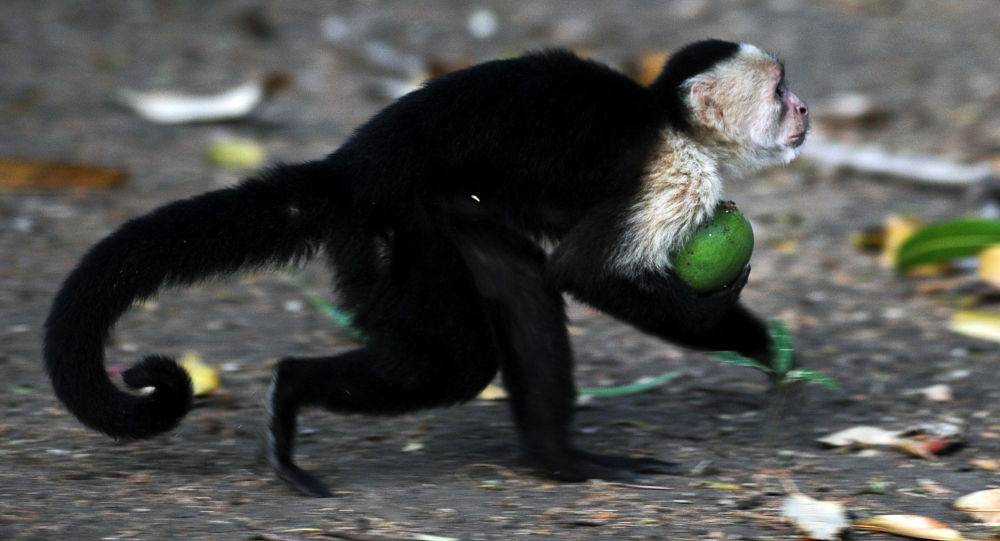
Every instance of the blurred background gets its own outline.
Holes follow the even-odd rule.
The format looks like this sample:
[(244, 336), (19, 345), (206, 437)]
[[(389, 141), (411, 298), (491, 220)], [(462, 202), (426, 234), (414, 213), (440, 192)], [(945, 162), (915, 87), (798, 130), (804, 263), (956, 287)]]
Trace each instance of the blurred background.
[[(939, 514), (948, 497), (935, 493), (922, 501), (858, 492), (867, 481), (902, 466), (892, 490), (915, 486), (927, 476), (957, 491), (996, 483), (995, 472), (959, 466), (972, 458), (1000, 458), (995, 343), (953, 332), (953, 317), (970, 308), (995, 314), (999, 278), (981, 277), (975, 261), (940, 268), (921, 279), (896, 276), (884, 240), (900, 223), (907, 234), (924, 223), (970, 216), (993, 217), (1000, 157), (1000, 3), (996, 0), (648, 0), (530, 2), (283, 0), (5, 0), (0, 3), (0, 408), (0, 462), (15, 466), (0, 470), (0, 538), (68, 535), (127, 538), (291, 539), (346, 531), (410, 538), (415, 531), (458, 539), (508, 539), (513, 535), (579, 539), (581, 523), (588, 539), (795, 539), (788, 526), (763, 525), (724, 514), (736, 508), (774, 516), (774, 475), (793, 475), (804, 489), (822, 489), (864, 514), (892, 508)], [(123, 221), (169, 200), (232, 184), (270, 162), (314, 159), (331, 151), (372, 114), (428, 77), (486, 60), (546, 47), (567, 48), (613, 66), (642, 82), (653, 76), (671, 50), (705, 36), (753, 43), (785, 59), (791, 89), (810, 104), (814, 127), (803, 156), (792, 165), (728, 185), (727, 193), (753, 221), (758, 243), (745, 300), (764, 316), (782, 318), (795, 335), (800, 361), (840, 380), (843, 391), (816, 390), (796, 401), (787, 426), (762, 438), (759, 399), (768, 389), (742, 368), (718, 366), (701, 355), (663, 344), (583, 307), (571, 304), (570, 314), (581, 387), (615, 385), (674, 369), (692, 376), (657, 392), (592, 405), (581, 413), (581, 436), (599, 449), (647, 452), (694, 464), (710, 458), (709, 480), (743, 483), (743, 492), (724, 495), (671, 478), (675, 493), (637, 493), (604, 485), (552, 486), (520, 472), (488, 469), (489, 492), (466, 467), (481, 461), (513, 468), (514, 438), (503, 408), (493, 404), (368, 423), (344, 423), (329, 416), (305, 417), (301, 462), (332, 476), (344, 494), (332, 507), (297, 499), (253, 463), (263, 390), (274, 358), (284, 354), (317, 355), (354, 346), (308, 299), (327, 293), (328, 273), (312, 264), (293, 280), (284, 274), (253, 276), (164, 295), (124, 318), (108, 351), (114, 366), (153, 350), (177, 355), (190, 348), (223, 371), (223, 386), (168, 439), (119, 446), (82, 428), (55, 403), (39, 362), (40, 327), (56, 287), (85, 249)], [(964, 454), (935, 470), (891, 454), (866, 461), (816, 451), (816, 433), (862, 423), (904, 425), (957, 417), (972, 442)], [(946, 383), (952, 392), (942, 401), (909, 391)]]

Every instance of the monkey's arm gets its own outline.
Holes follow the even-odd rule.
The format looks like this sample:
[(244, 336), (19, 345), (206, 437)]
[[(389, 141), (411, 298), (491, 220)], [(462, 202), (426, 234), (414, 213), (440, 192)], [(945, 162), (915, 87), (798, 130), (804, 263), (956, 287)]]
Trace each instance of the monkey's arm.
[(638, 328), (667, 340), (698, 349), (735, 351), (763, 362), (770, 362), (770, 338), (764, 323), (738, 302), (739, 295), (749, 276), (749, 267), (731, 284), (719, 291), (708, 294), (698, 294), (671, 272), (647, 270), (628, 277), (610, 269), (606, 262), (613, 252), (614, 228), (598, 213), (584, 220), (570, 231), (548, 262), (547, 277), (553, 285), (582, 301)]

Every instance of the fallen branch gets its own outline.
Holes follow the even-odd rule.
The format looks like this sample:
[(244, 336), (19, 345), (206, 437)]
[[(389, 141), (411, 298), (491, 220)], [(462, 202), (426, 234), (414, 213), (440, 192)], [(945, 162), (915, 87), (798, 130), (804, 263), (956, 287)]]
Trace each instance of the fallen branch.
[(962, 164), (938, 158), (912, 154), (904, 154), (892, 153), (873, 145), (861, 146), (819, 139), (813, 139), (806, 144), (802, 152), (802, 157), (825, 169), (848, 169), (867, 174), (880, 175), (901, 178), (919, 183), (948, 188), (966, 188), (977, 184), (991, 182), (1000, 182), (997, 170), (989, 163)]

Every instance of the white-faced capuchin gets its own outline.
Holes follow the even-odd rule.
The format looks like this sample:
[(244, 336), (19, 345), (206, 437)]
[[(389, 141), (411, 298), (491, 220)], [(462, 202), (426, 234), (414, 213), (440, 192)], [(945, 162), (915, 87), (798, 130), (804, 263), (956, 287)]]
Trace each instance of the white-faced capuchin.
[(698, 294), (673, 275), (669, 256), (714, 209), (722, 196), (722, 179), (794, 159), (808, 131), (808, 108), (785, 84), (783, 63), (755, 46), (707, 39), (677, 50), (653, 84), (644, 87), (604, 65), (557, 50), (485, 63), (443, 75), (383, 109), (326, 158), (296, 165), (277, 165), (237, 185), (168, 204), (126, 223), (91, 249), (64, 281), (46, 322), (44, 360), (57, 396), (83, 424), (116, 438), (147, 438), (173, 428), (192, 406), (192, 388), (188, 376), (170, 357), (149, 355), (123, 373), (126, 386), (153, 392), (135, 393), (119, 389), (106, 374), (103, 349), (113, 325), (129, 307), (166, 286), (189, 284), (214, 276), (275, 266), (322, 253), (335, 273), (335, 292), (367, 340), (361, 348), (325, 358), (285, 358), (276, 365), (267, 400), (267, 457), (280, 476), (306, 495), (331, 496), (322, 482), (292, 461), (297, 415), (302, 408), (318, 407), (342, 413), (393, 414), (472, 400), (500, 372), (506, 386), (524, 460), (540, 472), (561, 480), (625, 478), (643, 473), (676, 473), (677, 465), (650, 459), (597, 454), (575, 448), (571, 438), (575, 393), (563, 293), (661, 338), (697, 349), (732, 350), (768, 363), (771, 345), (764, 324), (737, 301), (750, 269), (716, 293)]

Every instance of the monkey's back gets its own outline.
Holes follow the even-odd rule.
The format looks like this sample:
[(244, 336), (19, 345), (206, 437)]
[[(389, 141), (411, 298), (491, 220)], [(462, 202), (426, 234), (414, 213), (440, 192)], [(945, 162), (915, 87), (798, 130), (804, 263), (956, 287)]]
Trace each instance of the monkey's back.
[(564, 51), (546, 51), (516, 58), (489, 62), (444, 75), (395, 102), (358, 129), (335, 155), (347, 164), (358, 199), (391, 206), (406, 205), (416, 197), (431, 199), (473, 195), (500, 208), (524, 206), (526, 201), (569, 209), (587, 207), (606, 197), (633, 190), (662, 119), (649, 91), (615, 70)]

